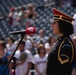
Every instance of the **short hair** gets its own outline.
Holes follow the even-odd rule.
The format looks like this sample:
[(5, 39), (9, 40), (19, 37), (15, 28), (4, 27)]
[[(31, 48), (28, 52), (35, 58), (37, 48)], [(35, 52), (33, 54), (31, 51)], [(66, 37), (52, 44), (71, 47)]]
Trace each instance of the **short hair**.
[(21, 44), (25, 45), (25, 41), (22, 40), (22, 42), (21, 40), (19, 44)]
[(6, 45), (4, 41), (0, 40), (0, 45), (4, 48), (6, 48)]
[(44, 34), (44, 31), (45, 30), (41, 29), (39, 31), (39, 35), (42, 31)]
[(60, 32), (64, 34), (65, 35), (70, 35), (74, 33), (74, 29), (72, 24), (68, 22), (66, 22), (62, 20), (58, 20)]

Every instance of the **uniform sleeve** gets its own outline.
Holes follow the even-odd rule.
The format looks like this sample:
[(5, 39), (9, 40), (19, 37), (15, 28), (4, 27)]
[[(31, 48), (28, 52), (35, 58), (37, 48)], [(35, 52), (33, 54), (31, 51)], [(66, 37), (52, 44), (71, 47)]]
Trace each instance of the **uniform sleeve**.
[(72, 68), (71, 69), (74, 58), (74, 47), (72, 43), (64, 43), (60, 45), (58, 51), (58, 58), (57, 67), (56, 71), (57, 69), (56, 74), (59, 75), (63, 74), (66, 75), (70, 75)]
[(58, 60), (60, 63), (62, 65), (66, 63), (71, 63), (73, 60), (74, 56), (74, 52), (73, 45), (71, 44), (63, 44), (63, 45), (59, 47), (58, 54)]

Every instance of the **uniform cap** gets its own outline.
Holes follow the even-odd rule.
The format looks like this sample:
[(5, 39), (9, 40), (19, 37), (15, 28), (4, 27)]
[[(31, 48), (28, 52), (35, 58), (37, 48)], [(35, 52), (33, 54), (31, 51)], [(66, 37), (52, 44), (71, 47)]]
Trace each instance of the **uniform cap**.
[(63, 13), (55, 8), (53, 8), (53, 15), (54, 13), (53, 19), (54, 21), (61, 20), (71, 23), (72, 23), (72, 22), (74, 19), (66, 14)]

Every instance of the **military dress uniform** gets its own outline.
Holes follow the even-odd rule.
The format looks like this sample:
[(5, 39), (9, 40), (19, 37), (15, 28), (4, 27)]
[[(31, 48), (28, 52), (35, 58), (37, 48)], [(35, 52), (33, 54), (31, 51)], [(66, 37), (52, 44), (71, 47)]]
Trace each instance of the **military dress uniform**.
[[(75, 49), (73, 44), (72, 41), (68, 35), (64, 35), (60, 37), (57, 39), (57, 41), (49, 52), (47, 60), (47, 64), (46, 75), (71, 75), (72, 71), (72, 67), (75, 56)], [(55, 9), (53, 9), (55, 15), (54, 16), (55, 19), (62, 18), (62, 20), (65, 20), (66, 17), (66, 22), (67, 21), (70, 22), (70, 20), (68, 20), (69, 18), (67, 20), (66, 16), (67, 18), (68, 16)], [(65, 15), (65, 18), (64, 17)]]
[(70, 75), (72, 71), (72, 66), (74, 58), (74, 47), (70, 38), (68, 37), (70, 36), (61, 36), (63, 37), (59, 37), (56, 43), (52, 49), (49, 53), (48, 56), (48, 57), (47, 61), (48, 59), (47, 64), (47, 75)]

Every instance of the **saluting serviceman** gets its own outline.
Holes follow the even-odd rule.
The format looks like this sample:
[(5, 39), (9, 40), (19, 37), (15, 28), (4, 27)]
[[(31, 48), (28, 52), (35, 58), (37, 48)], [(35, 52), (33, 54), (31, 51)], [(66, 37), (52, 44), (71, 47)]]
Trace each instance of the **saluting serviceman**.
[(53, 13), (54, 15), (53, 19), (54, 19), (52, 23), (52, 27), (51, 25), (54, 35), (55, 33), (58, 37), (57, 41), (56, 42), (52, 48), (49, 52), (47, 60), (47, 64), (46, 75), (72, 75), (72, 66), (74, 61), (75, 55), (75, 49), (73, 44), (72, 41), (69, 36), (72, 34), (73, 34), (74, 31), (72, 23), (72, 19), (73, 21), (74, 19), (58, 10), (54, 8), (53, 9)]

